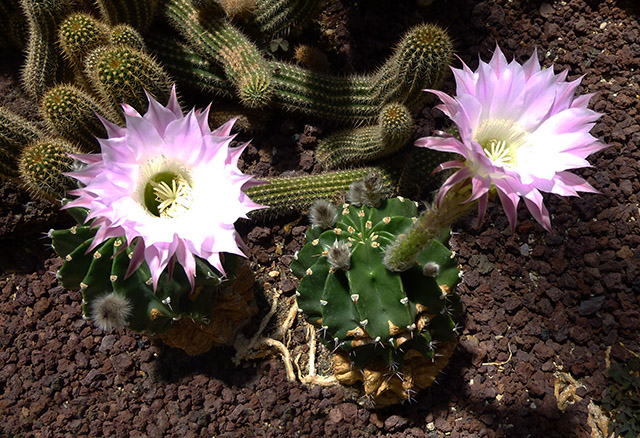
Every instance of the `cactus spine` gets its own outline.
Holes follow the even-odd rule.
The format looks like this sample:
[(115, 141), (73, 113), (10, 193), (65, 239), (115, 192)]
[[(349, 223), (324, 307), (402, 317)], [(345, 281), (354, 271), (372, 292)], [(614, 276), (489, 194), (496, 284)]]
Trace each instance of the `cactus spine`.
[(109, 39), (110, 43), (115, 46), (122, 45), (134, 48), (140, 50), (145, 50), (145, 45), (144, 40), (137, 30), (129, 25), (125, 24), (120, 24), (112, 27)]
[(26, 119), (18, 115), (13, 113), (4, 107), (0, 107), (0, 171), (3, 175), (14, 176), (17, 174), (17, 158), (22, 148), (28, 144), (42, 137), (42, 133)]
[(398, 151), (410, 141), (413, 133), (413, 120), (406, 106), (396, 103), (391, 103), (383, 108), (376, 125), (346, 130), (332, 135), (321, 141), (316, 151), (316, 160), (325, 168), (333, 169), (351, 164), (372, 161), (386, 156)]
[(273, 35), (282, 32), (287, 32), (292, 25), (299, 25), (313, 17), (319, 6), (320, 2), (313, 0), (258, 0), (256, 9), (254, 13), (254, 18), (261, 32), (268, 35)]
[(197, 51), (207, 58), (216, 60), (224, 69), (226, 77), (233, 85), (242, 103), (249, 108), (256, 108), (265, 106), (270, 102), (273, 91), (272, 81), (268, 63), (259, 52), (257, 48), (239, 30), (223, 19), (213, 16), (202, 17), (191, 6), (187, 0), (169, 0), (167, 7), (167, 14), (175, 26), (190, 42)]
[[(335, 225), (325, 228), (314, 226), (306, 234), (306, 244), (297, 254), (291, 266), (293, 273), (301, 279), (297, 292), (298, 305), (310, 322), (321, 328), (322, 338), (329, 348), (340, 351), (337, 366), (346, 362), (348, 373), (341, 367), (336, 367), (336, 377), (347, 384), (363, 378), (360, 372), (373, 377), (365, 380), (365, 391), (379, 407), (401, 401), (425, 386), (413, 385), (417, 379), (429, 385), (441, 367), (434, 370), (430, 368), (437, 356), (452, 353), (451, 345), (457, 342), (454, 318), (461, 313), (461, 304), (458, 296), (453, 292), (458, 280), (457, 262), (445, 244), (449, 237), (448, 232), (441, 235), (423, 250), (411, 269), (401, 274), (387, 270), (382, 262), (385, 248), (411, 225), (417, 213), (417, 203), (401, 198), (384, 200), (378, 207), (343, 205), (338, 211)], [(430, 268), (425, 276), (423, 266), (437, 266), (437, 271)], [(430, 378), (418, 377), (423, 372), (427, 372)]]
[(63, 198), (67, 191), (75, 187), (75, 182), (63, 173), (73, 171), (73, 159), (68, 154), (79, 152), (74, 147), (67, 143), (58, 139), (49, 139), (45, 138), (32, 143), (24, 147), (19, 158), (18, 165), (20, 177), (26, 188), (32, 196), (51, 201), (56, 202)]
[(76, 72), (82, 72), (84, 60), (89, 53), (97, 47), (107, 43), (107, 29), (93, 17), (87, 14), (80, 13), (71, 15), (62, 22), (58, 31), (58, 38), (63, 55), (70, 63)]

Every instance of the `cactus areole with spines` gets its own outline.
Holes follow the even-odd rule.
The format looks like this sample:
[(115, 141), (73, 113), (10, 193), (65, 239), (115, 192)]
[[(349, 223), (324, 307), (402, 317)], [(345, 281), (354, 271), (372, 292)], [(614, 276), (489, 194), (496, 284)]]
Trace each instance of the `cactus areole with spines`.
[[(454, 319), (461, 313), (461, 303), (454, 291), (459, 279), (459, 272), (454, 255), (445, 245), (449, 237), (449, 231), (431, 242), (421, 253), (414, 268), (398, 273), (387, 270), (382, 263), (385, 248), (411, 225), (417, 214), (417, 203), (403, 198), (385, 199), (378, 207), (356, 207), (347, 203), (339, 207), (336, 224), (326, 230), (316, 225), (307, 231), (305, 245), (297, 254), (291, 266), (293, 273), (301, 279), (297, 293), (298, 306), (311, 323), (320, 328), (324, 342), (330, 349), (346, 351), (354, 366), (361, 368), (374, 361), (382, 359), (387, 362), (390, 370), (398, 369), (408, 351), (414, 350), (427, 359), (436, 358), (438, 344), (456, 340)], [(435, 275), (425, 276), (423, 271), (426, 264), (439, 266)], [(340, 253), (340, 264), (331, 259), (337, 248)], [(345, 262), (344, 247), (349, 248), (350, 260)]]

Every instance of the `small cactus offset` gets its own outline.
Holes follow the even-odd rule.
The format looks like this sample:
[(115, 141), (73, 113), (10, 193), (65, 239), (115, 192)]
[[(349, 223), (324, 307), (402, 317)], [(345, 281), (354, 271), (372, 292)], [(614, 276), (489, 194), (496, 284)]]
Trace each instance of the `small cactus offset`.
[(269, 65), (257, 48), (245, 35), (225, 20), (212, 14), (202, 15), (197, 12), (187, 0), (169, 0), (166, 9), (167, 15), (179, 32), (183, 34), (194, 48), (207, 59), (215, 60), (223, 67), (227, 78), (236, 90), (239, 98), (244, 105), (250, 108), (257, 108), (266, 106), (271, 100), (273, 92), (273, 87)]
[(396, 152), (408, 144), (413, 134), (413, 120), (409, 111), (404, 105), (397, 103), (392, 103), (385, 106), (380, 113), (377, 125), (350, 129), (336, 133), (321, 141), (316, 151), (316, 160), (325, 168), (331, 169), (355, 163), (361, 163), (379, 159)]
[(455, 318), (461, 313), (461, 301), (454, 291), (460, 276), (453, 253), (445, 246), (450, 234), (445, 232), (427, 246), (411, 269), (400, 274), (387, 270), (382, 261), (385, 247), (389, 245), (413, 223), (417, 215), (417, 203), (403, 198), (384, 199), (377, 207), (344, 204), (336, 209), (325, 202), (313, 205), (311, 214), (314, 225), (307, 233), (305, 246), (299, 251), (291, 265), (292, 272), (301, 279), (297, 294), (298, 306), (312, 324), (320, 328), (324, 343), (338, 354), (335, 361), (336, 378), (347, 385), (364, 379), (364, 391), (379, 408), (411, 398), (413, 393), (430, 385), (452, 353), (457, 341)]
[(102, 99), (106, 107), (115, 109), (122, 103), (127, 103), (140, 112), (146, 110), (148, 102), (146, 92), (160, 100), (167, 100), (172, 86), (171, 80), (161, 65), (145, 52), (131, 47), (123, 46), (99, 47), (90, 54), (85, 62), (85, 72), (93, 88)]
[(145, 45), (144, 40), (140, 33), (136, 29), (129, 25), (125, 24), (120, 24), (113, 27), (109, 36), (109, 43), (115, 46), (122, 45), (138, 49), (139, 50), (145, 50)]
[(34, 197), (50, 201), (54, 203), (60, 201), (68, 191), (76, 187), (75, 181), (63, 174), (72, 171), (74, 159), (68, 154), (79, 153), (73, 146), (59, 139), (49, 139), (45, 138), (32, 143), (24, 147), (18, 160), (18, 166), (20, 177), (27, 191)]
[(140, 241), (127, 245), (125, 237), (111, 238), (93, 248), (92, 244), (96, 233), (89, 223), (85, 224), (87, 213), (84, 209), (74, 208), (69, 211), (80, 224), (64, 230), (51, 230), (49, 234), (54, 249), (64, 262), (57, 275), (64, 288), (80, 290), (83, 296), (82, 310), (84, 317), (91, 320), (103, 330), (125, 327), (162, 340), (169, 345), (183, 349), (189, 355), (203, 354), (215, 345), (231, 342), (238, 329), (258, 311), (253, 298), (253, 275), (243, 259), (233, 255), (225, 255), (224, 265), (226, 278), (204, 260), (196, 257), (195, 288), (191, 288), (182, 268), (178, 263), (170, 272), (165, 271), (160, 277), (157, 288), (154, 293), (150, 271), (145, 263), (132, 273), (128, 272), (130, 259)]
[(342, 202), (343, 193), (347, 190), (352, 182), (359, 180), (371, 173), (379, 174), (381, 181), (381, 189), (387, 197), (395, 194), (396, 187), (394, 174), (382, 168), (368, 167), (323, 173), (322, 174), (287, 177), (263, 178), (268, 184), (254, 186), (247, 189), (246, 193), (253, 202), (263, 205), (268, 205), (268, 208), (251, 213), (251, 218), (272, 218), (295, 212), (306, 211), (316, 199), (327, 199), (337, 202)]
[(315, 0), (257, 0), (257, 6), (254, 15), (254, 20), (258, 25), (261, 32), (267, 35), (272, 35), (288, 31), (291, 26), (299, 25), (312, 18), (318, 10), (322, 3)]
[(55, 86), (47, 91), (41, 100), (41, 111), (48, 126), (62, 138), (80, 145), (88, 150), (98, 151), (98, 145), (96, 137), (106, 138), (106, 130), (98, 118), (98, 114), (108, 119), (115, 119), (115, 114), (106, 114), (92, 97), (74, 85), (63, 84)]

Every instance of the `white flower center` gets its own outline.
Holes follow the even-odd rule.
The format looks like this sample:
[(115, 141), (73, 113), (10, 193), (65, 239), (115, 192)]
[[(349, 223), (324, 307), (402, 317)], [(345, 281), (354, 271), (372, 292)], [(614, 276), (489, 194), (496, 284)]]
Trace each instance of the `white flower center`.
[(161, 156), (148, 161), (141, 167), (138, 188), (138, 196), (141, 203), (151, 215), (163, 218), (175, 218), (185, 213), (191, 208), (194, 201), (192, 182), (188, 170), (179, 163), (172, 162)]
[(486, 156), (494, 163), (505, 167), (514, 168), (518, 165), (519, 152), (529, 146), (528, 137), (529, 133), (523, 130), (516, 122), (509, 120), (498, 119), (494, 120), (485, 120), (476, 132), (474, 136), (474, 140), (481, 145)]

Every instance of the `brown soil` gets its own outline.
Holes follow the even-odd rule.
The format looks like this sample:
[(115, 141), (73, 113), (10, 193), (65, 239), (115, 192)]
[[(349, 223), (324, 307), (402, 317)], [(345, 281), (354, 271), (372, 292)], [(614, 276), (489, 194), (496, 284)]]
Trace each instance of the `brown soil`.
[[(575, 199), (547, 198), (555, 232), (546, 234), (523, 209), (515, 235), (511, 233), (501, 207), (491, 206), (484, 223), (476, 229), (473, 218), (459, 223), (452, 242), (465, 274), (459, 290), (465, 306), (460, 345), (438, 383), (409, 403), (379, 411), (362, 407), (352, 391), (289, 381), (280, 358), (266, 358), (232, 364), (233, 349), (219, 348), (195, 358), (131, 332), (103, 333), (81, 317), (81, 294), (63, 290), (54, 277), (60, 262), (43, 237), (48, 229), (66, 224), (56, 207), (32, 200), (11, 181), (2, 181), (0, 212), (0, 436), (58, 436), (377, 437), (598, 437), (587, 421), (590, 401), (598, 405), (608, 384), (607, 371), (609, 360), (625, 361), (629, 350), (638, 351), (640, 272), (639, 178), (640, 108), (640, 27), (636, 10), (623, 1), (436, 0), (430, 9), (420, 9), (412, 2), (347, 2), (336, 1), (323, 17), (336, 31), (319, 36), (335, 68), (344, 72), (369, 70), (382, 62), (399, 36), (414, 23), (433, 20), (451, 31), (459, 57), (475, 69), (478, 54), (487, 61), (497, 42), (507, 55), (523, 62), (536, 46), (543, 65), (569, 70), (569, 80), (585, 75), (579, 93), (596, 93), (591, 107), (604, 114), (592, 132), (612, 146), (590, 158), (593, 167), (578, 172), (603, 193)], [(287, 271), (292, 255), (302, 244), (306, 221), (295, 216), (264, 223), (244, 223), (239, 226), (251, 250), (250, 260), (258, 278), (258, 299), (263, 317), (274, 289), (291, 298), (297, 282)], [(256, 138), (243, 159), (247, 171), (262, 176), (293, 170), (307, 172), (314, 170), (311, 135), (318, 130), (287, 118)], [(25, 99), (18, 87), (19, 56), (4, 54), (0, 69), (0, 103), (34, 119), (34, 104)], [(446, 125), (445, 117), (427, 107), (419, 117), (418, 138)], [(297, 320), (290, 334), (290, 346), (304, 350), (306, 328)], [(454, 92), (451, 78), (444, 91)]]

